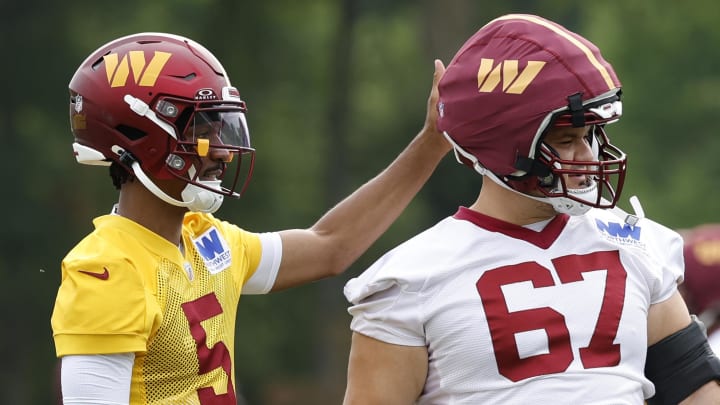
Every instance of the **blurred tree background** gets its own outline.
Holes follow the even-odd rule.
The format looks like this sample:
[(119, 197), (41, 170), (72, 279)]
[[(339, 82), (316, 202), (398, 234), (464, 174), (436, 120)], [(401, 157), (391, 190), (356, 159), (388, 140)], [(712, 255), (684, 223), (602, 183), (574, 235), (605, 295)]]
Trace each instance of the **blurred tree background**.
[[(143, 31), (173, 32), (195, 38), (218, 56), (249, 106), (249, 122), (257, 154), (256, 169), (248, 194), (239, 201), (227, 201), (218, 215), (255, 232), (309, 226), (326, 210), (387, 165), (422, 126), (435, 57), (448, 63), (465, 39), (495, 16), (510, 12), (536, 13), (557, 21), (597, 43), (623, 80), (625, 117), (609, 129), (610, 137), (629, 154), (629, 172), (622, 207), (630, 195), (639, 195), (647, 214), (674, 229), (719, 220), (720, 139), (715, 121), (720, 117), (720, 3), (714, 0), (637, 0), (590, 2), (563, 0), (531, 1), (288, 0), (266, 1), (227, 0), (91, 1), (52, 2), (3, 0), (0, 6), (2, 98), (2, 197), (0, 207), (5, 216), (0, 238), (1, 333), (0, 404), (56, 404), (57, 374), (49, 320), (60, 276), (59, 263), (67, 250), (92, 229), (91, 218), (107, 213), (117, 197), (106, 171), (74, 163), (68, 119), (68, 82), (80, 62), (97, 47), (118, 36)], [(344, 283), (393, 246), (475, 200), (480, 179), (448, 156), (423, 190), (389, 231), (343, 276), (269, 296), (248, 296), (241, 299), (236, 348), (238, 388), (247, 404), (338, 404), (342, 399), (350, 337), (348, 308), (341, 291)]]

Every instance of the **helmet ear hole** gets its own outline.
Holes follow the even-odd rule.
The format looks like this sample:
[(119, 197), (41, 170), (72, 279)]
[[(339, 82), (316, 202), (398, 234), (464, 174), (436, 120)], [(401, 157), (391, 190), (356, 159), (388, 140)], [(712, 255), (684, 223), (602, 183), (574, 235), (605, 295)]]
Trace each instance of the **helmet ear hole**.
[(93, 63), (92, 63), (90, 67), (94, 70), (97, 71), (104, 60), (104, 56), (110, 53), (109, 50), (108, 52), (102, 55)]
[(117, 131), (121, 133), (130, 140), (134, 141), (146, 137), (147, 133), (137, 128), (125, 125), (118, 125), (116, 128)]

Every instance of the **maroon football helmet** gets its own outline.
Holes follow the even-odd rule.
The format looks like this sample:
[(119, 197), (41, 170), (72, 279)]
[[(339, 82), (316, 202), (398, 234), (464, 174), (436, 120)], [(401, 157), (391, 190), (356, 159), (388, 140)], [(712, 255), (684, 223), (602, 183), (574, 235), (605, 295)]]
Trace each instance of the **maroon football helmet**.
[(711, 319), (720, 313), (720, 224), (705, 224), (683, 232), (684, 238), (685, 277), (680, 289), (685, 292), (684, 296), (691, 311), (701, 316), (706, 313), (706, 317)]
[[(555, 23), (534, 15), (513, 14), (500, 17), (485, 25), (465, 43), (453, 58), (439, 84), (439, 127), (453, 144), (458, 160), (504, 186), (553, 205), (558, 212), (581, 214), (591, 207), (610, 208), (616, 205), (623, 185), (626, 169), (626, 155), (610, 142), (604, 131), (605, 124), (619, 120), (622, 113), (620, 97), (621, 85), (610, 64), (603, 59), (597, 47), (586, 39)], [(590, 127), (588, 139), (597, 157), (597, 161), (586, 162), (560, 160), (556, 153), (542, 141), (549, 127)], [(563, 174), (583, 174), (594, 180), (594, 184), (586, 189), (568, 189)], [(530, 196), (528, 191), (540, 190), (546, 197)]]
[[(239, 197), (250, 180), (254, 158), (245, 116), (246, 106), (233, 86), (220, 62), (203, 46), (187, 38), (163, 33), (139, 33), (109, 42), (92, 53), (78, 68), (70, 83), (70, 121), (75, 140), (73, 147), (77, 161), (84, 164), (105, 165), (116, 162), (132, 172), (154, 194), (169, 203), (197, 211), (212, 212), (220, 206), (223, 196)], [(201, 158), (212, 151), (223, 150), (224, 156), (219, 175), (203, 178)], [(182, 194), (182, 201), (169, 196), (157, 187), (154, 180), (178, 178), (188, 183)], [(241, 172), (241, 163), (244, 159), (246, 164)]]

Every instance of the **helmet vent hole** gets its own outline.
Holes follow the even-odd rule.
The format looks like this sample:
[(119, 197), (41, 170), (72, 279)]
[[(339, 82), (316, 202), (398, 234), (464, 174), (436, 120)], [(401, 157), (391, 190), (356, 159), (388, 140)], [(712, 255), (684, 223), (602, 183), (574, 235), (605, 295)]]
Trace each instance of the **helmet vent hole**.
[(131, 140), (137, 140), (147, 135), (146, 132), (136, 128), (125, 125), (119, 125), (115, 128), (126, 137)]
[(173, 76), (180, 79), (182, 80), (189, 81), (190, 81), (196, 78), (197, 75), (195, 73), (191, 73), (185, 76)]
[(100, 58), (91, 65), (91, 68), (96, 71), (97, 71), (102, 63), (103, 63), (104, 59), (102, 58)]

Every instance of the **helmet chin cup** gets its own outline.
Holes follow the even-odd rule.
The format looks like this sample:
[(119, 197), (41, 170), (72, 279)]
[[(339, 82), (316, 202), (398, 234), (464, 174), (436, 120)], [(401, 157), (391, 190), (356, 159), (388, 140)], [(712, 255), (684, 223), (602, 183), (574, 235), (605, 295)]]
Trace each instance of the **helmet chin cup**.
[(571, 198), (560, 196), (555, 197), (545, 196), (537, 196), (524, 192), (518, 190), (512, 187), (498, 176), (491, 172), (486, 171), (486, 176), (494, 182), (502, 187), (515, 193), (531, 199), (551, 205), (556, 212), (560, 214), (565, 214), (573, 216), (583, 215), (590, 210), (597, 199), (598, 195), (598, 187), (596, 181), (589, 187), (579, 189), (568, 189), (567, 194), (577, 198), (588, 202), (584, 203)]
[(585, 214), (592, 206), (598, 199), (598, 187), (596, 181), (589, 187), (578, 189), (568, 189), (566, 193), (576, 198), (587, 201), (588, 204), (566, 197), (547, 197), (556, 212), (576, 216)]
[(572, 216), (579, 216), (584, 214), (589, 211), (591, 207), (587, 205), (578, 202), (564, 197), (555, 197), (551, 198), (547, 198), (550, 202), (556, 212), (562, 214), (566, 214)]
[(590, 210), (591, 206), (587, 205), (571, 199), (564, 197), (549, 197), (545, 199), (548, 200), (553, 207), (556, 212), (562, 214), (566, 214), (572, 216), (579, 216), (584, 214)]
[[(189, 182), (181, 193), (182, 202), (170, 196), (157, 186), (144, 172), (137, 161), (131, 164), (133, 172), (138, 180), (151, 192), (158, 198), (167, 203), (176, 206), (185, 207), (194, 212), (213, 213), (217, 211), (222, 204), (224, 197), (223, 195), (198, 186)], [(221, 184), (221, 180), (213, 180), (211, 181), (198, 181), (198, 183), (211, 188), (220, 190)]]
[[(224, 197), (223, 195), (189, 183), (182, 192), (181, 195), (183, 202), (185, 202), (187, 207), (190, 211), (208, 213), (213, 213), (217, 211), (223, 203)], [(211, 188), (220, 190), (221, 180), (214, 180), (212, 181), (198, 181), (202, 184)]]

